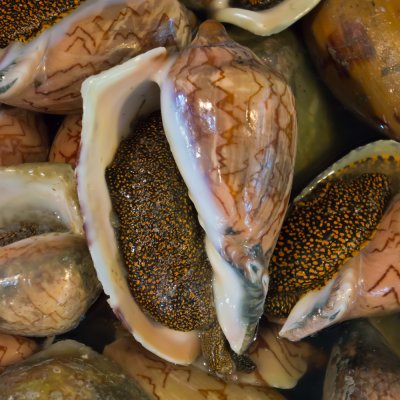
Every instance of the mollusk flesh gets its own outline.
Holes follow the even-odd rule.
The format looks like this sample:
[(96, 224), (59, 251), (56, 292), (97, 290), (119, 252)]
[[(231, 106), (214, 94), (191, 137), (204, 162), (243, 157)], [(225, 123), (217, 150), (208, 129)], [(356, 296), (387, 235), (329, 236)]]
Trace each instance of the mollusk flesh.
[(75, 327), (99, 293), (100, 289), (83, 234), (83, 226), (78, 204), (72, 167), (62, 164), (38, 163), (36, 164), (24, 164), (14, 167), (0, 167), (0, 190), (2, 194), (0, 200), (0, 316), (0, 331), (9, 334), (29, 336), (45, 336), (63, 333)]
[[(0, 17), (5, 28), (0, 37), (3, 48), (0, 53), (0, 102), (38, 111), (54, 113), (66, 113), (79, 112), (81, 108), (80, 88), (84, 79), (90, 76), (157, 46), (168, 46), (172, 48), (182, 48), (189, 42), (191, 34), (192, 15), (176, 0), (87, 0), (80, 2), (69, 2), (65, 1), (49, 2), (48, 7), (43, 7), (42, 2), (23, 2), (19, 13), (15, 13), (13, 2), (2, 2), (0, 6)], [(27, 41), (24, 45), (16, 40)], [(11, 24), (10, 30), (5, 29)]]
[(258, 35), (265, 36), (274, 34), (282, 31), (294, 23), (306, 14), (318, 4), (321, 0), (217, 0), (183, 0), (184, 3), (196, 8), (200, 7), (209, 10), (211, 17), (221, 22), (229, 23), (240, 27)]
[(254, 338), (254, 331), (261, 315), (268, 284), (267, 264), (286, 209), (293, 170), (296, 136), (293, 97), (290, 90), (280, 77), (263, 64), (248, 50), (229, 39), (219, 23), (208, 21), (201, 26), (195, 40), (179, 57), (169, 56), (164, 48), (155, 49), (87, 80), (82, 87), (84, 106), (81, 149), (77, 168), (78, 190), (89, 246), (99, 277), (113, 310), (139, 342), (154, 353), (167, 360), (182, 364), (192, 363), (199, 354), (198, 332), (173, 330), (157, 323), (144, 314), (132, 297), (125, 276), (125, 268), (119, 252), (112, 221), (113, 209), (105, 178), (105, 170), (112, 162), (120, 142), (130, 134), (132, 121), (157, 109), (161, 105), (164, 129), (176, 163), (188, 189), (207, 237), (207, 250), (214, 273), (214, 302), (219, 323), (233, 350), (238, 353), (243, 352)]
[[(400, 199), (399, 192), (400, 144), (389, 140), (376, 142), (356, 149), (324, 171), (297, 197), (281, 232), (271, 264), (271, 295), (266, 304), (267, 314), (282, 317), (288, 316), (280, 334), (292, 340), (298, 340), (335, 323), (348, 319), (392, 313), (400, 310), (398, 295), (400, 288), (400, 262), (398, 245)], [(296, 275), (296, 282), (293, 287), (293, 279)]]

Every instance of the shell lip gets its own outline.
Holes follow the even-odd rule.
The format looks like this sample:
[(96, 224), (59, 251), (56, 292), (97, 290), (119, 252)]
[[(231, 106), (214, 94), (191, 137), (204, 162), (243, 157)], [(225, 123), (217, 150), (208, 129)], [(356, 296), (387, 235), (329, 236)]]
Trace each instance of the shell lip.
[(314, 8), (321, 0), (286, 0), (268, 9), (260, 11), (253, 11), (240, 8), (228, 7), (228, 1), (215, 0), (212, 4), (212, 16), (219, 21), (232, 24), (258, 35), (265, 36), (271, 35), (282, 31), (294, 23)]
[[(196, 359), (200, 350), (198, 332), (178, 332), (155, 323), (146, 316), (132, 297), (126, 278), (126, 272), (119, 251), (111, 220), (113, 212), (105, 176), (105, 168), (111, 163), (121, 140), (129, 134), (132, 122), (141, 115), (146, 115), (159, 108), (159, 90), (156, 83), (163, 75), (163, 69), (168, 60), (167, 50), (163, 48), (156, 48), (88, 79), (83, 83), (82, 90), (84, 112), (82, 122), (82, 135), (80, 152), (76, 170), (78, 182), (78, 194), (80, 202), (91, 255), (100, 281), (107, 296), (109, 304), (124, 325), (142, 345), (155, 354), (171, 362), (179, 364), (190, 364)], [(109, 93), (119, 93), (115, 97)]]
[[(362, 315), (352, 315), (357, 306), (360, 286), (364, 284), (360, 281), (363, 260), (354, 258), (351, 263), (351, 259), (341, 267), (337, 276), (332, 278), (323, 288), (306, 293), (296, 304), (288, 316), (280, 332), (281, 336), (294, 341), (300, 340), (321, 330), (343, 320), (355, 318)], [(294, 202), (300, 201), (303, 197), (307, 195), (321, 182), (328, 178), (336, 172), (344, 169), (350, 165), (355, 165), (354, 170), (349, 171), (357, 174), (357, 162), (362, 168), (363, 163), (371, 157), (377, 157), (387, 156), (395, 161), (397, 170), (387, 171), (395, 181), (392, 185), (394, 189), (393, 197), (400, 192), (400, 187), (398, 178), (400, 166), (400, 143), (393, 140), (378, 140), (378, 141), (356, 148), (335, 163), (320, 174), (295, 198)]]

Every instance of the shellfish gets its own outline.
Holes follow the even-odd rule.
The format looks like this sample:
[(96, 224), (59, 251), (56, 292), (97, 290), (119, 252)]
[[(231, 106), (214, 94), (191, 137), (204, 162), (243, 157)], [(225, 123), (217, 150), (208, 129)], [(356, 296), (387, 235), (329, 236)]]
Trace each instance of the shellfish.
[(297, 340), (330, 325), (346, 319), (390, 313), (400, 310), (398, 295), (400, 288), (400, 261), (398, 253), (398, 216), (400, 203), (399, 188), (400, 144), (393, 141), (379, 141), (354, 150), (318, 176), (296, 199), (282, 229), (271, 264), (271, 287), (266, 305), (267, 314), (287, 319), (280, 334), (292, 340)]
[(78, 204), (74, 177), (71, 166), (61, 164), (38, 163), (0, 168), (0, 190), (2, 194), (0, 201), (1, 208), (0, 221), (0, 332), (26, 336), (45, 336), (63, 333), (75, 327), (99, 293), (100, 288), (83, 233), (83, 226)]
[(0, 64), (0, 102), (33, 110), (52, 113), (68, 113), (79, 112), (82, 106), (80, 91), (83, 80), (89, 76), (100, 72), (154, 47), (165, 46), (172, 48), (182, 48), (190, 40), (193, 17), (177, 0), (101, 0), (69, 1), (62, 0), (54, 2), (22, 2), (19, 6), (19, 12), (15, 13), (13, 2), (3, 1), (0, 5), (0, 17), (2, 21)]
[(258, 35), (265, 36), (274, 34), (282, 31), (294, 23), (306, 14), (318, 4), (320, 0), (183, 0), (183, 2), (194, 8), (206, 8), (209, 12), (211, 17), (221, 22), (229, 23), (240, 27)]
[[(290, 90), (281, 78), (259, 60), (248, 50), (229, 39), (221, 25), (211, 20), (200, 25), (199, 33), (192, 43), (179, 57), (168, 57), (165, 49), (155, 49), (86, 81), (83, 86), (84, 110), (81, 149), (77, 169), (78, 189), (90, 250), (100, 279), (113, 309), (140, 343), (163, 358), (180, 364), (189, 364), (198, 357), (199, 345), (196, 331), (181, 332), (159, 325), (144, 315), (131, 296), (110, 218), (112, 207), (104, 175), (106, 167), (110, 165), (120, 141), (129, 135), (132, 118), (148, 114), (159, 107), (160, 96), (164, 129), (178, 168), (185, 182), (207, 237), (207, 253), (213, 268), (213, 295), (218, 321), (233, 351), (242, 354), (253, 340), (256, 326), (261, 315), (268, 284), (268, 263), (287, 205), (293, 171), (296, 136), (296, 124), (293, 97)], [(92, 203), (96, 198), (102, 200), (97, 204)], [(111, 90), (119, 95), (110, 97)], [(154, 82), (160, 84), (160, 92)]]
[(53, 344), (48, 348), (32, 356), (28, 359), (16, 365), (10, 367), (0, 375), (0, 388), (2, 398), (30, 399), (68, 399), (75, 398), (91, 400), (103, 399), (116, 400), (126, 399), (151, 400), (137, 382), (125, 375), (119, 367), (108, 359), (82, 344), (71, 340), (66, 340)]

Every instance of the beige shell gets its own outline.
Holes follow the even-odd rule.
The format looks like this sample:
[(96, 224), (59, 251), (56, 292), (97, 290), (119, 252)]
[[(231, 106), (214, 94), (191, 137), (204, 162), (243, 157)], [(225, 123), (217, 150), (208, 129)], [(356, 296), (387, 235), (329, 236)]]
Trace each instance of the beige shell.
[(226, 383), (211, 376), (204, 371), (199, 370), (192, 366), (187, 367), (170, 364), (152, 354), (147, 351), (131, 338), (123, 337), (109, 345), (104, 349), (104, 354), (116, 362), (127, 374), (136, 379), (152, 400), (177, 400), (182, 399), (201, 400), (205, 399), (212, 400), (224, 399), (229, 400), (285, 400), (282, 395), (270, 388), (259, 388), (246, 385), (238, 385), (234, 383)]
[(0, 166), (8, 166), (28, 162), (37, 162), (46, 161), (49, 150), (47, 131), (43, 118), (40, 114), (17, 108), (0, 105)]
[(125, 61), (150, 49), (160, 46), (168, 46), (175, 49), (184, 47), (190, 39), (192, 16), (177, 0), (85, 0), (76, 10), (27, 44), (13, 43), (3, 50), (4, 55), (0, 60), (0, 69), (2, 78), (0, 84), (0, 102), (37, 111), (62, 114), (80, 112), (82, 107), (80, 88), (84, 79)]
[(49, 162), (64, 163), (70, 164), (74, 168), (77, 162), (82, 128), (82, 114), (72, 114), (65, 117), (58, 131), (50, 149)]
[(45, 336), (63, 333), (75, 327), (99, 294), (100, 288), (83, 233), (83, 226), (76, 194), (76, 185), (72, 168), (65, 164), (35, 163), (37, 164), (23, 164), (14, 167), (0, 168), (0, 227), (0, 332), (28, 336)]

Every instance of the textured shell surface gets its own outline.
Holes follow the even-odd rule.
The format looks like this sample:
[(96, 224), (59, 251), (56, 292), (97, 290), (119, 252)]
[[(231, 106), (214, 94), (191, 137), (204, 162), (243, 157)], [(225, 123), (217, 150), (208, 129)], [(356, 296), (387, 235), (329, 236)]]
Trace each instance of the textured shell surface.
[(0, 328), (2, 332), (15, 335), (42, 336), (63, 333), (74, 328), (99, 294), (100, 288), (83, 234), (83, 225), (76, 192), (76, 183), (71, 166), (64, 164), (35, 163), (0, 168), (0, 189), (2, 193), (0, 201), (1, 210), (0, 215), (0, 299), (1, 317)]
[[(344, 257), (337, 273), (325, 284), (310, 291), (299, 300), (291, 311), (282, 329), (280, 334), (292, 340), (297, 340), (314, 333), (326, 327), (347, 319), (386, 314), (395, 312), (399, 310), (398, 294), (400, 290), (400, 282), (399, 278), (400, 262), (398, 255), (398, 240), (399, 178), (400, 144), (394, 141), (384, 140), (365, 145), (351, 152), (322, 173), (310, 183), (294, 201), (299, 202), (311, 194), (318, 185), (333, 178), (349, 179), (382, 174), (390, 183), (390, 194), (383, 213), (374, 230), (372, 236), (366, 237), (365, 242), (361, 247), (352, 252), (351, 257)], [(305, 270), (305, 277), (309, 273)]]
[[(132, 124), (141, 115), (145, 115), (160, 107), (160, 97), (164, 129), (173, 155), (198, 213), (200, 222), (209, 237), (206, 248), (213, 268), (214, 280), (214, 302), (219, 323), (233, 350), (242, 353), (252, 341), (262, 310), (268, 283), (267, 263), (285, 212), (292, 178), (296, 138), (296, 124), (293, 97), (290, 90), (281, 78), (263, 64), (248, 50), (228, 39), (221, 25), (214, 22), (207, 22), (202, 26), (192, 45), (179, 56), (168, 56), (165, 49), (160, 48), (148, 52), (86, 81), (83, 86), (84, 111), (82, 123), (82, 139), (77, 171), (79, 196), (90, 250), (100, 280), (113, 310), (138, 341), (161, 358), (181, 364), (188, 364), (194, 361), (199, 353), (198, 331), (179, 332), (156, 323), (144, 314), (133, 299), (126, 280), (126, 273), (115, 236), (113, 210), (105, 178), (105, 171), (112, 161), (120, 142), (130, 134)], [(185, 75), (196, 69), (197, 64), (200, 76), (193, 76), (201, 86), (198, 96), (189, 94), (193, 90), (178, 86), (192, 78)], [(186, 125), (181, 121), (189, 115), (176, 99), (186, 97), (195, 112)], [(237, 78), (246, 82), (234, 96), (228, 93)], [(227, 79), (219, 87), (210, 80), (217, 77), (219, 68)], [(191, 52), (196, 51), (188, 66), (179, 71), (179, 67)], [(205, 163), (211, 161), (210, 168), (204, 169)], [(251, 150), (251, 155), (245, 153), (244, 147)], [(249, 311), (256, 304), (256, 311)], [(204, 96), (209, 90), (211, 97)], [(198, 128), (205, 128), (204, 134)], [(265, 224), (258, 222), (264, 218)]]
[(41, 162), (46, 161), (49, 150), (48, 130), (42, 115), (30, 111), (12, 107), (0, 106), (0, 165), (7, 166), (28, 162)]
[[(192, 16), (177, 0), (86, 0), (70, 13), (27, 43), (13, 42), (3, 50), (0, 59), (0, 69), (2, 78), (0, 84), (0, 102), (38, 111), (61, 114), (79, 112), (82, 106), (80, 91), (81, 85), (84, 79), (120, 63), (138, 54), (159, 46), (167, 46), (171, 48), (181, 48), (190, 40)], [(6, 19), (6, 13), (0, 14), (2, 18)]]
[(72, 340), (64, 340), (56, 343), (14, 366), (8, 368), (0, 377), (0, 386), (3, 398), (28, 399), (26, 398), (49, 399), (59, 398), (64, 399), (77, 398), (91, 400), (97, 400), (104, 399), (113, 400), (128, 399), (147, 400), (151, 399), (135, 380), (125, 375), (121, 369), (107, 358), (97, 353), (87, 346)]
[(201, 25), (197, 36), (189, 47), (185, 49), (173, 64), (161, 86), (161, 100), (164, 126), (175, 160), (188, 188), (192, 200), (198, 212), (200, 221), (207, 234), (207, 252), (214, 270), (214, 296), (220, 324), (232, 347), (237, 352), (242, 352), (251, 341), (262, 310), (268, 286), (268, 262), (285, 213), (293, 174), (297, 133), (293, 95), (287, 84), (249, 50), (230, 39), (221, 24), (207, 20)]

